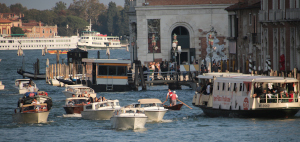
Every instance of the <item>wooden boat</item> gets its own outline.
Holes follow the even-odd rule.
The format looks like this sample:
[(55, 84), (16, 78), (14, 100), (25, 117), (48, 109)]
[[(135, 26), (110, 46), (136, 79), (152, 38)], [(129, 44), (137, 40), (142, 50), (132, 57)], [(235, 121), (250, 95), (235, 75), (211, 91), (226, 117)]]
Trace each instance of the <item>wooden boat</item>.
[(59, 51), (59, 54), (67, 54), (68, 50), (62, 50), (64, 51), (58, 50), (48, 50), (48, 53), (51, 54), (57, 54), (57, 51)]
[[(48, 118), (48, 116), (52, 106), (52, 99), (46, 95), (49, 95), (43, 91), (38, 91), (40, 92), (30, 92), (24, 95), (24, 97), (19, 99), (18, 103), (18, 107), (15, 110), (15, 112), (12, 117), (13, 117), (13, 121), (19, 123), (46, 123)], [(32, 100), (36, 100), (36, 102), (35, 102)]]
[(300, 103), (298, 98), (299, 94), (299, 80), (292, 78), (285, 77), (263, 76), (237, 75), (229, 76), (224, 73), (224, 75), (220, 76), (209, 75), (205, 76), (198, 76), (199, 80), (203, 83), (209, 79), (212, 81), (213, 89), (212, 93), (208, 94), (195, 93), (192, 103), (195, 106), (201, 108), (204, 114), (211, 117), (240, 117), (257, 118), (261, 117), (266, 118), (285, 118), (292, 117), (299, 111), (300, 107)]
[(175, 104), (177, 105), (173, 106), (164, 105), (164, 108), (170, 110), (180, 110), (183, 105), (184, 104)]
[(65, 105), (63, 107), (66, 112), (66, 114), (81, 114), (81, 111), (83, 111), (83, 108), (87, 103), (88, 98), (86, 97), (75, 97), (71, 98), (67, 98), (65, 102)]

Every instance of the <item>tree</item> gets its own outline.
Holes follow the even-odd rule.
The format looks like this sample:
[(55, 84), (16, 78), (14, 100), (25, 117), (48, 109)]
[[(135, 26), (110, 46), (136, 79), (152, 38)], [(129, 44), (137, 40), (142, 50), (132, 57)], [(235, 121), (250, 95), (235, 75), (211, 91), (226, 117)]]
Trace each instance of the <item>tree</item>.
[[(14, 34), (24, 34), (25, 32), (21, 29), (23, 28), (17, 27), (12, 27), (11, 29), (11, 33)], [(22, 35), (15, 35), (18, 36), (24, 36)]]
[(3, 3), (4, 4), (0, 3), (0, 13), (10, 13), (10, 8), (6, 6), (6, 5), (7, 4)]
[(28, 10), (27, 9), (27, 8), (22, 6), (22, 4), (18, 3), (10, 5), (10, 9), (12, 13), (18, 14), (23, 13)]
[(108, 34), (114, 34), (114, 25), (115, 25), (114, 23), (116, 19), (115, 17), (117, 13), (117, 9), (116, 4), (115, 2), (111, 2), (107, 5), (109, 6), (107, 12), (107, 24)]
[(55, 13), (58, 13), (63, 10), (65, 11), (67, 8), (66, 7), (66, 3), (65, 3), (61, 1), (57, 2), (56, 1), (55, 7), (52, 8), (52, 11), (53, 9)]
[(84, 30), (86, 27), (87, 26), (89, 25), (88, 22), (83, 19), (80, 18), (75, 16), (67, 16), (65, 25), (67, 25), (68, 23), (69, 28), (68, 30), (70, 36), (70, 34), (74, 34), (77, 33), (77, 29), (79, 32)]

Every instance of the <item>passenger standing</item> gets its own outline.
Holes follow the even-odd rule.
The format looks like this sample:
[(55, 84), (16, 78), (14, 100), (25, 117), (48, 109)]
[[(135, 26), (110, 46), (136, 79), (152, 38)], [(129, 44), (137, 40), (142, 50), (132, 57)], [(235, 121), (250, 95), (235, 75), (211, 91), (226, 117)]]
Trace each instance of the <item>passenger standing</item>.
[(170, 95), (172, 94), (172, 92), (169, 88), (168, 91), (166, 98), (166, 102), (167, 101), (169, 97), (169, 99), (170, 107), (172, 103)]
[(207, 83), (206, 91), (207, 95), (210, 95), (210, 90), (211, 92), (210, 88), (210, 86), (211, 88), (210, 83)]
[(172, 91), (174, 92), (169, 96), (171, 97), (172, 105), (170, 106), (175, 106), (176, 104), (176, 100), (178, 97), (176, 93), (176, 91)]

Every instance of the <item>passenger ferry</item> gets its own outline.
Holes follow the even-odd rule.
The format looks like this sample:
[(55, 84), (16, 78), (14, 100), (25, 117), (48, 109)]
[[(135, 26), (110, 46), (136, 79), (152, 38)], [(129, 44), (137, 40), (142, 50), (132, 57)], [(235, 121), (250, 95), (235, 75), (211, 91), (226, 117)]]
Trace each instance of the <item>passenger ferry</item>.
[(47, 38), (27, 37), (7, 37), (9, 36), (4, 37), (4, 35), (0, 35), (0, 50), (16, 50), (20, 49), (24, 50), (33, 49), (45, 49), (46, 46), (48, 50), (49, 49), (73, 49), (77, 47), (78, 39), (78, 37), (77, 36), (65, 37), (61, 37), (59, 36)]
[(130, 91), (131, 89), (130, 84), (129, 86), (128, 80), (127, 71), (130, 65), (130, 60), (112, 59), (90, 59), (84, 58), (83, 57), (82, 62), (86, 63), (86, 77), (85, 79), (87, 83), (87, 86), (90, 87), (96, 91), (94, 92), (120, 91)]
[(91, 30), (92, 24), (91, 26), (91, 21), (89, 26), (86, 27), (88, 28), (87, 31), (83, 31), (79, 41), (78, 43), (78, 47), (83, 48), (94, 49), (98, 49), (115, 48), (121, 48), (121, 44), (118, 36), (108, 36), (105, 34), (100, 34), (100, 32), (94, 31)]
[(237, 74), (232, 76), (224, 74), (224, 76), (216, 76), (212, 75), (202, 76), (198, 76), (202, 84), (211, 81), (212, 91), (209, 95), (204, 92), (196, 92), (193, 98), (193, 105), (201, 108), (206, 115), (213, 117), (223, 116), (224, 117), (247, 117), (254, 118), (258, 117), (277, 118), (286, 118), (294, 116), (298, 112), (300, 108), (299, 97), (299, 80), (292, 78), (277, 77), (263, 76), (254, 76)]

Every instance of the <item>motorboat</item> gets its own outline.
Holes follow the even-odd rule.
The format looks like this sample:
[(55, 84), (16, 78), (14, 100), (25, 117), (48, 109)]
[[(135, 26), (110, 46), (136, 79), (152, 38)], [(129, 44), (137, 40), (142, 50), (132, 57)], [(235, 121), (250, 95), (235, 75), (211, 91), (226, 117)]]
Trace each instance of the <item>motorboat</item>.
[(213, 86), (213, 91), (209, 94), (195, 92), (192, 103), (195, 106), (201, 108), (204, 114), (211, 117), (245, 117), (256, 118), (260, 117), (271, 118), (287, 118), (292, 117), (298, 112), (300, 108), (299, 95), (299, 80), (294, 78), (284, 77), (267, 76), (237, 75), (228, 75), (227, 76), (225, 72), (223, 76), (206, 75), (198, 76), (200, 82), (204, 84), (206, 82), (211, 81)]
[(97, 102), (91, 103), (86, 105), (83, 107), (83, 111), (81, 112), (82, 118), (86, 119), (97, 120), (109, 120), (113, 115), (115, 110), (121, 108), (118, 100), (105, 100), (107, 101)]
[(148, 117), (148, 119), (153, 121), (158, 122), (162, 120), (164, 116), (168, 109), (166, 109), (162, 106), (162, 102), (158, 99), (154, 98), (149, 98), (151, 99), (139, 99), (138, 102), (140, 103), (137, 103), (126, 106), (128, 108), (143, 108), (145, 112), (145, 113)]
[(145, 125), (148, 117), (145, 115), (144, 110), (143, 108), (124, 108), (124, 107), (120, 109), (115, 111), (113, 116), (110, 118), (111, 122), (112, 128), (117, 129), (123, 129), (121, 130), (128, 129), (137, 129), (144, 128)]
[[(67, 115), (68, 114), (81, 114), (81, 112), (82, 112), (85, 105), (87, 105), (88, 101), (88, 98), (86, 97), (74, 97), (72, 98), (67, 98), (65, 102), (65, 105), (63, 107)], [(81, 115), (80, 116), (81, 118)]]
[(92, 88), (81, 85), (66, 85), (65, 90), (61, 92), (63, 92), (63, 93), (66, 97), (67, 98), (71, 98), (74, 93), (77, 98), (80, 95), (84, 94), (86, 98), (87, 96), (88, 98), (88, 94), (90, 94), (91, 97), (95, 98), (97, 94), (95, 92)]
[(13, 117), (13, 121), (19, 123), (46, 123), (48, 118), (48, 116), (52, 107), (52, 100), (48, 95), (47, 93), (43, 91), (38, 91), (40, 92), (29, 92), (25, 94), (23, 98), (20, 98), (18, 102), (18, 106), (15, 110), (15, 112), (12, 117)]
[(15, 89), (16, 87), (19, 91), (19, 94), (26, 94), (24, 93), (29, 92), (29, 84), (31, 84), (31, 85), (34, 89), (35, 92), (39, 90), (38, 89), (35, 83), (30, 79), (16, 79), (15, 82)]

